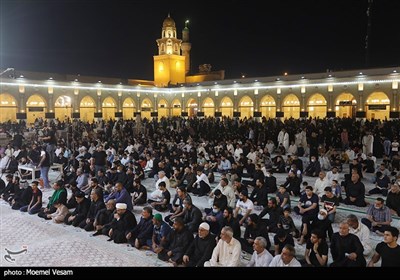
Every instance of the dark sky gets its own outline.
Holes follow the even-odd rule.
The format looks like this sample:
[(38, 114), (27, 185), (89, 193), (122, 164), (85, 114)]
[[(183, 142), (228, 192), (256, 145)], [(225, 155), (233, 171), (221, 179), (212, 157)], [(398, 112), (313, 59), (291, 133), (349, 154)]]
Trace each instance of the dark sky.
[[(0, 0), (0, 68), (13, 67), (17, 70), (25, 70), (68, 74), (95, 75), (124, 78), (153, 79), (153, 55), (157, 54), (156, 40), (161, 36), (162, 23), (169, 11), (176, 22), (180, 39), (185, 19), (190, 19), (190, 33), (192, 45), (192, 71), (196, 71), (199, 64), (210, 63), (214, 70), (226, 70), (226, 78), (238, 78), (243, 72), (249, 77), (280, 75), (284, 72), (295, 74), (323, 72), (327, 69), (338, 70), (365, 68), (365, 39), (367, 31), (367, 11), (368, 0), (345, 0), (325, 1), (317, 0), (289, 1), (285, 0), (265, 1), (241, 0), (207, 1), (146, 1), (32, 0)], [(370, 67), (387, 67), (400, 65), (400, 21), (398, 15), (400, 8), (400, 1), (390, 0), (374, 0), (371, 14), (372, 24), (370, 40)]]

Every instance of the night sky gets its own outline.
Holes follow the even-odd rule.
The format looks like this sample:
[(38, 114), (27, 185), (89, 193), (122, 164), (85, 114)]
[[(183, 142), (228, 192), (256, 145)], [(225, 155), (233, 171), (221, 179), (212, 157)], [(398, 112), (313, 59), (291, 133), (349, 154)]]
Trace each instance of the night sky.
[[(285, 72), (292, 74), (302, 74), (306, 73), (357, 69), (366, 67), (365, 50), (365, 39), (367, 31), (367, 11), (368, 0), (302, 1), (277, 0), (273, 1), (174, 1), (135, 1), (41, 0), (0, 0), (0, 68), (13, 67), (18, 70), (115, 77), (122, 78), (153, 79), (153, 55), (158, 53), (156, 39), (161, 37), (162, 22), (169, 12), (176, 23), (179, 39), (186, 19), (190, 20), (190, 37), (192, 45), (192, 72), (197, 72), (199, 64), (210, 63), (214, 70), (226, 70), (226, 78), (239, 78), (242, 73), (249, 77), (281, 75)], [(400, 66), (400, 21), (398, 15), (400, 11), (400, 1), (390, 0), (375, 0), (371, 13), (372, 24), (370, 40), (370, 68)]]

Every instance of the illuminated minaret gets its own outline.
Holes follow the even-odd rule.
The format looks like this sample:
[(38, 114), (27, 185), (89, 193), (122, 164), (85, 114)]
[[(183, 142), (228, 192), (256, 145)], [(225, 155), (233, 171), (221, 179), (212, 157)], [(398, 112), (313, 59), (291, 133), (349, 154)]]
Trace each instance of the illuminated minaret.
[(185, 58), (185, 73), (187, 76), (190, 72), (190, 56), (191, 44), (189, 41), (189, 27), (188, 29), (189, 20), (186, 20), (185, 25), (185, 27), (182, 32), (182, 42), (181, 46), (182, 54)]
[(185, 83), (185, 56), (181, 55), (181, 48), (182, 40), (178, 39), (177, 35), (175, 22), (168, 13), (168, 17), (163, 21), (162, 34), (161, 38), (156, 40), (158, 47), (158, 55), (154, 55), (154, 84), (159, 87), (165, 87), (182, 83)]

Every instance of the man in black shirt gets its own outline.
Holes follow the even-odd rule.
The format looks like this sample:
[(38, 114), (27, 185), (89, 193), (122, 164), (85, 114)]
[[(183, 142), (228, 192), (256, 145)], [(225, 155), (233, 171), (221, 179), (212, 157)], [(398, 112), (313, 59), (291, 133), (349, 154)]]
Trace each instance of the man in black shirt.
[(186, 251), (183, 257), (183, 262), (186, 266), (193, 267), (203, 267), (205, 262), (211, 258), (213, 250), (216, 245), (215, 236), (214, 234), (210, 233), (210, 226), (204, 222), (200, 224), (198, 229), (198, 233), (194, 240)]
[(101, 170), (105, 171), (106, 169), (107, 155), (105, 151), (104, 152), (103, 147), (104, 146), (100, 145), (96, 148), (98, 149), (93, 153), (91, 163), (92, 167), (93, 165), (96, 173), (97, 175), (98, 173), (98, 171)]
[(399, 231), (396, 227), (390, 227), (385, 230), (384, 235), (384, 241), (376, 245), (376, 252), (373, 256), (368, 264), (368, 267), (373, 267), (375, 263), (382, 259), (381, 267), (400, 267), (400, 247), (397, 243)]
[(356, 235), (349, 233), (349, 226), (346, 222), (342, 222), (339, 227), (339, 231), (333, 234), (330, 247), (333, 260), (333, 263), (329, 266), (336, 267), (366, 267), (366, 261), (363, 255), (363, 247), (359, 239)]

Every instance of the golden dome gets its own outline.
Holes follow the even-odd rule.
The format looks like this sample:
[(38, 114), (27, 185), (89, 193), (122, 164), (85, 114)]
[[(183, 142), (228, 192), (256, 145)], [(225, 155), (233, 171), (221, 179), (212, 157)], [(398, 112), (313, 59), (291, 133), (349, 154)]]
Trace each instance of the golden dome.
[(175, 28), (175, 21), (171, 18), (169, 14), (168, 13), (168, 17), (164, 20), (163, 24), (163, 28), (167, 27), (171, 27)]

